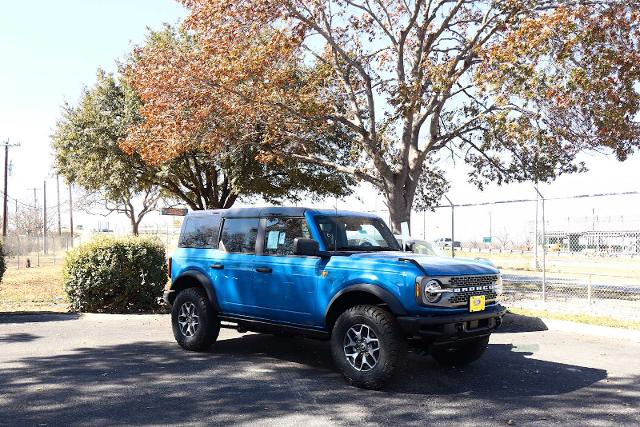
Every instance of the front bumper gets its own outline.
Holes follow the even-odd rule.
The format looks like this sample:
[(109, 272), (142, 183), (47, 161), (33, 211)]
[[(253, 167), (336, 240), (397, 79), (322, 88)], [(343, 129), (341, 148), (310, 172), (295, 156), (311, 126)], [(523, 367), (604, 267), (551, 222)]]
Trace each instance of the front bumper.
[(507, 309), (503, 306), (497, 304), (487, 307), (484, 311), (475, 313), (460, 313), (449, 315), (417, 316), (399, 316), (397, 319), (405, 335), (411, 338), (417, 338), (424, 339), (435, 342), (451, 342), (475, 338), (488, 335), (498, 328)]

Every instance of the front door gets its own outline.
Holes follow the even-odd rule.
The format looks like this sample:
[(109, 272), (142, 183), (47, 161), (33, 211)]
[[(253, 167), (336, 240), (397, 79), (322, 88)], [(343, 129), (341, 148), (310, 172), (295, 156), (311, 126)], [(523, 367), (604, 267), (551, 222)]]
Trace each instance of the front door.
[(315, 304), (315, 290), (321, 261), (319, 257), (293, 256), (293, 242), (295, 238), (311, 238), (305, 218), (301, 217), (268, 217), (261, 220), (264, 228), (262, 244), (262, 252), (255, 256), (256, 277), (253, 288), (259, 304), (260, 316), (267, 319), (303, 325), (310, 325)]

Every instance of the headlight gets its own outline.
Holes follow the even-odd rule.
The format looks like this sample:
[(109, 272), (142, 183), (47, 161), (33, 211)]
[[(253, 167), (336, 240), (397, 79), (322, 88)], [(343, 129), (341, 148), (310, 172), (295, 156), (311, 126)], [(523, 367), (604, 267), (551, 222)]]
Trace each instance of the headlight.
[(416, 297), (419, 304), (433, 304), (439, 302), (443, 294), (453, 292), (452, 289), (443, 287), (443, 283), (439, 280), (430, 278), (427, 276), (418, 276), (416, 279)]
[(435, 303), (440, 299), (441, 295), (442, 286), (438, 280), (432, 279), (427, 282), (424, 288), (424, 294), (425, 300), (431, 303)]

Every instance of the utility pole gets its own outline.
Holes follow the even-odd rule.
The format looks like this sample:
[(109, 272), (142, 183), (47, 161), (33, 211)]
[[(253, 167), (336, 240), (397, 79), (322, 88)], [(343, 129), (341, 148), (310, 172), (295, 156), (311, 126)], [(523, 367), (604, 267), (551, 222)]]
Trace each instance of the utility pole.
[(4, 188), (4, 193), (3, 197), (4, 201), (3, 206), (3, 217), (2, 234), (5, 238), (7, 234), (8, 216), (8, 164), (9, 166), (8, 157), (8, 150), (10, 146), (15, 147), (20, 145), (19, 143), (11, 144), (10, 143), (8, 138), (2, 145), (4, 145), (5, 149)]
[(57, 173), (56, 178), (56, 185), (57, 205), (57, 209), (58, 229), (58, 236), (61, 236), (62, 232), (61, 231), (61, 214), (60, 195), (60, 191), (59, 176)]
[(69, 202), (70, 224), (70, 229), (71, 247), (73, 247), (74, 241), (74, 234), (73, 217), (73, 213), (72, 192), (72, 186), (70, 182), (68, 188), (69, 198)]
[(47, 245), (47, 199), (46, 180), (44, 180), (43, 185), (43, 254), (47, 254), (48, 250)]

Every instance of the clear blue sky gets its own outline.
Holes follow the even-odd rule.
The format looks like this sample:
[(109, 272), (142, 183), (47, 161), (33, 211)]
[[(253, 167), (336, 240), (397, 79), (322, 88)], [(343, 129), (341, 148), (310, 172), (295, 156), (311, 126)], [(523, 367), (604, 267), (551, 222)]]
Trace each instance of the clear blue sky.
[[(175, 23), (186, 15), (186, 11), (174, 0), (42, 0), (32, 1), (0, 0), (0, 140), (21, 141), (22, 147), (12, 149), (13, 173), (9, 182), (9, 195), (31, 203), (33, 195), (32, 187), (42, 188), (42, 181), (49, 176), (49, 200), (55, 200), (54, 181), (50, 176), (51, 153), (49, 137), (60, 114), (60, 107), (65, 100), (75, 103), (83, 86), (93, 84), (97, 67), (114, 70), (115, 60), (124, 56), (133, 45), (142, 41), (147, 27), (158, 28), (164, 22)], [(640, 190), (640, 156), (636, 154), (624, 164), (601, 156), (584, 156), (592, 172), (578, 176), (563, 177), (551, 186), (541, 186), (546, 196), (554, 196), (611, 191)], [(453, 183), (450, 197), (457, 203), (535, 197), (530, 184), (514, 185), (504, 187), (490, 186), (482, 193), (467, 182), (467, 169), (462, 162), (443, 165)], [(457, 228), (460, 234), (477, 237), (485, 234), (487, 211), (492, 209), (496, 229), (506, 226), (523, 227), (517, 223), (532, 221), (532, 206), (513, 206), (500, 205), (476, 214), (472, 209), (460, 209)], [(611, 200), (595, 199), (580, 202), (548, 203), (555, 217), (564, 218), (575, 215), (591, 215), (593, 209), (604, 215), (640, 215), (640, 203), (638, 197)], [(382, 199), (366, 188), (359, 191), (362, 200), (346, 199), (339, 205), (364, 210), (383, 208)], [(443, 208), (427, 217), (437, 237), (448, 232), (449, 211)], [(98, 220), (86, 218), (86, 227), (93, 227)], [(415, 223), (414, 231), (422, 232), (421, 222)], [(333, 206), (333, 200), (328, 200), (326, 206)], [(478, 228), (478, 216), (482, 225)]]
[[(9, 194), (31, 202), (33, 195), (26, 188), (37, 186), (41, 188), (43, 179), (50, 175), (51, 152), (49, 138), (60, 112), (60, 107), (66, 99), (75, 103), (83, 86), (93, 84), (97, 67), (115, 70), (115, 60), (124, 56), (133, 45), (143, 40), (147, 27), (158, 28), (165, 22), (176, 23), (187, 13), (175, 0), (42, 0), (30, 1), (0, 0), (0, 142), (8, 138), (21, 142), (22, 146), (11, 150), (10, 158), (13, 162), (13, 173), (9, 183)], [(52, 201), (54, 196), (52, 191), (49, 195)]]

